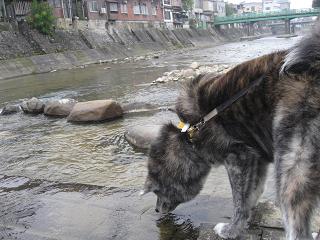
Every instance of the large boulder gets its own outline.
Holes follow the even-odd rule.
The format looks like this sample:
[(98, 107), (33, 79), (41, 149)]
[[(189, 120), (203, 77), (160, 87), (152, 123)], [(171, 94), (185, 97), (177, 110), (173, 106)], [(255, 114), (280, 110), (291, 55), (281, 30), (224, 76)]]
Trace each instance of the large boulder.
[(129, 129), (125, 132), (125, 138), (129, 143), (131, 145), (135, 147), (140, 149), (145, 150), (149, 149), (151, 143), (156, 139), (160, 132), (162, 125), (148, 125), (146, 126), (135, 126)]
[(96, 101), (80, 102), (75, 104), (73, 108), (68, 117), (68, 121), (73, 122), (87, 122), (100, 121), (111, 120), (122, 116), (123, 114), (123, 110), (122, 108), (116, 101), (112, 100), (94, 100)]
[(26, 113), (33, 114), (38, 114), (43, 113), (45, 105), (43, 101), (42, 101), (37, 98), (34, 97), (28, 100), (23, 102), (21, 105), (22, 110)]
[(2, 110), (0, 115), (7, 115), (16, 113), (21, 111), (21, 109), (19, 105), (17, 105), (7, 104)]
[(46, 104), (44, 110), (44, 114), (48, 116), (63, 117), (64, 117), (68, 116), (76, 103), (77, 102), (71, 99), (60, 99), (62, 100), (51, 101)]

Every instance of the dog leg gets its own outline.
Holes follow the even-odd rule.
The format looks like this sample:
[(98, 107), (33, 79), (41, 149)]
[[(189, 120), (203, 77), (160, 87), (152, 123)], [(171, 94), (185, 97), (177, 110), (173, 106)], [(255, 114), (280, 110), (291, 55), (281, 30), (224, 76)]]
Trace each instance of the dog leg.
[(304, 130), (293, 135), (290, 141), (283, 141), (284, 145), (281, 149), (277, 149), (275, 157), (278, 187), (278, 195), (279, 199), (286, 231), (287, 240), (313, 239), (310, 228), (310, 223), (312, 214), (317, 202), (319, 187), (319, 175), (320, 177), (318, 158), (318, 149), (313, 146), (314, 141), (309, 138), (308, 132)]
[(230, 154), (225, 161), (225, 166), (227, 170), (232, 190), (234, 207), (234, 211), (231, 223), (220, 223), (215, 226), (215, 232), (221, 237), (227, 239), (232, 239), (238, 237), (243, 231), (246, 226), (251, 214), (252, 209), (256, 206), (258, 200), (264, 189), (265, 182), (268, 164), (258, 159), (257, 156), (251, 153), (241, 152), (243, 153)]

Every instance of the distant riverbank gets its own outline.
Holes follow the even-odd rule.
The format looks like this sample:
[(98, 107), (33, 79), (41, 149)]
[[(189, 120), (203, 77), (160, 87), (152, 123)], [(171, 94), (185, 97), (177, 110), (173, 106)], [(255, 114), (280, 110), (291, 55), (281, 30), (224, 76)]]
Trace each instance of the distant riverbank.
[[(236, 29), (236, 28), (220, 30), (212, 29), (201, 30), (195, 29), (176, 29), (172, 30), (164, 29), (150, 28), (137, 30), (123, 29), (110, 31), (86, 30), (63, 31), (58, 29), (53, 37), (44, 36), (33, 30), (27, 29), (22, 31), (6, 30), (0, 31), (0, 37), (1, 41), (0, 48), (0, 80), (15, 77), (32, 74), (51, 72), (59, 70), (78, 68), (83, 68), (87, 65), (92, 64), (111, 62), (129, 62), (141, 60), (148, 58), (156, 58), (163, 53), (179, 49), (196, 47), (213, 46), (225, 42), (238, 40), (247, 33), (244, 29)], [(262, 34), (257, 31), (257, 35)]]

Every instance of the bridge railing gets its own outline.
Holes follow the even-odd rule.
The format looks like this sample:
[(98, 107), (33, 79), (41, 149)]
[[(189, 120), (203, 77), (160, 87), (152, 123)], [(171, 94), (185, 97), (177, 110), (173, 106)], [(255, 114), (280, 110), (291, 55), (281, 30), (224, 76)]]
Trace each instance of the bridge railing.
[(216, 17), (215, 19), (215, 23), (224, 22), (229, 22), (249, 19), (264, 18), (279, 16), (284, 16), (310, 14), (315, 13), (319, 14), (320, 12), (320, 8), (314, 8), (310, 9), (292, 9), (277, 11), (265, 13), (249, 13), (238, 15), (234, 15), (223, 17)]

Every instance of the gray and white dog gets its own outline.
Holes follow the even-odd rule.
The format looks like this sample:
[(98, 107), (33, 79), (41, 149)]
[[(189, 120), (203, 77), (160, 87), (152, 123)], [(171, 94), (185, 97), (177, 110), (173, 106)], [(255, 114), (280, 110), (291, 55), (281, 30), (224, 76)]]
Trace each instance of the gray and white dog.
[(258, 79), (262, 79), (259, 83), (249, 88), (248, 92), (225, 110), (207, 122), (191, 135), (170, 124), (163, 126), (160, 135), (150, 148), (147, 177), (144, 192), (154, 192), (157, 196), (156, 212), (166, 213), (176, 208), (179, 204), (193, 199), (200, 191), (213, 164), (223, 164), (228, 173), (233, 195), (234, 213), (230, 223), (218, 223), (215, 228), (216, 233), (223, 238), (235, 238), (243, 232), (251, 213), (264, 189), (267, 167), (273, 161), (275, 165), (276, 187), (286, 230), (286, 237), (291, 240), (304, 239), (312, 239), (310, 228), (310, 219), (319, 199), (320, 193), (320, 31), (319, 28), (289, 51), (280, 51), (251, 60), (238, 65), (225, 74), (218, 76), (209, 74), (200, 76), (188, 83), (177, 100), (176, 110), (181, 121), (195, 125), (213, 109), (224, 103)]

